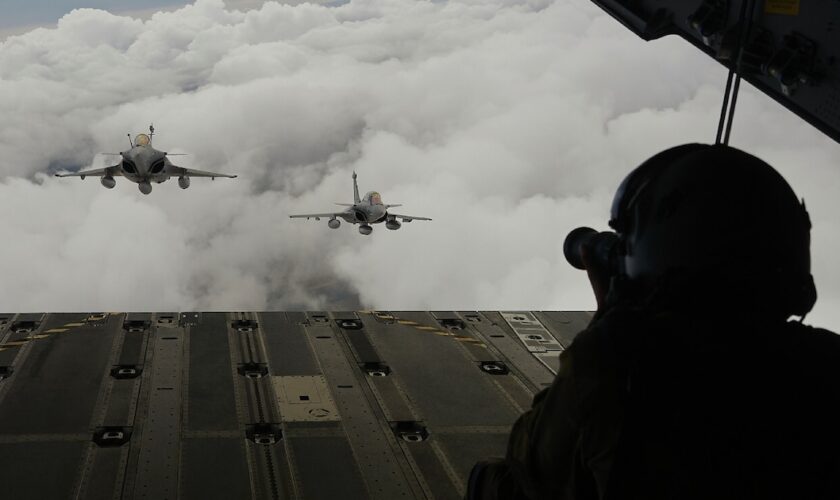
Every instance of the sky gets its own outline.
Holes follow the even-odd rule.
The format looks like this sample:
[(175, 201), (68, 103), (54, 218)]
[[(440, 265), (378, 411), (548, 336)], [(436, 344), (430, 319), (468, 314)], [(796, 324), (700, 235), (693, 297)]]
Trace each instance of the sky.
[[(161, 10), (173, 10), (191, 3), (186, 0), (133, 0), (129, 2), (121, 0), (0, 0), (0, 40), (10, 35), (24, 33), (37, 27), (48, 26), (54, 26), (60, 18), (74, 9), (85, 8), (101, 9), (111, 12), (135, 17), (146, 18)], [(225, 5), (230, 8), (244, 10), (260, 7), (265, 1), (262, 0), (225, 0)], [(309, 0), (309, 3), (321, 4), (336, 3), (342, 3), (346, 0)], [(281, 3), (292, 4), (303, 3), (303, 0), (286, 0)]]
[(187, 3), (176, 0), (133, 0), (129, 2), (114, 0), (91, 0), (87, 1), (71, 0), (3, 0), (2, 5), (4, 14), (0, 19), (0, 27), (8, 27), (32, 25), (44, 23), (51, 23), (57, 20), (70, 11), (76, 8), (89, 8), (126, 10), (126, 6), (130, 6), (131, 10), (154, 8)]
[[(568, 266), (561, 252), (564, 235), (579, 224), (605, 229), (612, 195), (623, 177), (644, 159), (673, 144), (714, 141), (725, 72), (717, 64), (679, 38), (644, 43), (587, 1), (505, 0), (430, 2), (411, 0), (355, 0), (336, 6), (255, 2), (232, 11), (220, 0), (199, 0), (192, 4), (142, 16), (81, 8), (0, 42), (0, 209), (4, 214), (0, 252), (0, 305), (11, 311), (247, 310), (375, 308), (385, 310), (482, 310), (505, 309), (589, 310), (595, 307), (585, 274)], [(813, 222), (813, 267), (820, 298), (808, 322), (840, 331), (840, 275), (833, 257), (840, 253), (838, 145), (767, 97), (746, 86), (739, 99), (731, 143), (775, 165), (807, 203)], [(54, 171), (104, 167), (108, 158), (97, 153), (125, 150), (127, 133), (143, 132), (154, 121), (156, 147), (189, 155), (178, 159), (186, 167), (240, 174), (238, 179), (194, 180), (187, 191), (168, 181), (144, 197), (133, 183), (117, 178), (117, 188), (107, 191), (94, 179), (56, 179)], [(403, 203), (400, 213), (433, 217), (433, 222), (415, 221), (394, 232), (377, 225), (368, 238), (346, 223), (333, 231), (322, 221), (290, 220), (288, 214), (334, 210), (334, 202), (352, 201), (351, 172), (358, 172), (361, 191), (379, 190), (385, 203)], [(31, 24), (31, 13), (21, 14), (20, 25)]]
[[(82, 8), (92, 8), (109, 10), (113, 12), (128, 13), (135, 15), (146, 15), (167, 8), (176, 8), (189, 3), (182, 0), (135, 0), (128, 2), (117, 0), (91, 0), (87, 1), (73, 0), (0, 0), (0, 40), (12, 35), (20, 34), (42, 26), (54, 26), (58, 20), (73, 9)], [(246, 0), (232, 0), (236, 1), (248, 1)]]

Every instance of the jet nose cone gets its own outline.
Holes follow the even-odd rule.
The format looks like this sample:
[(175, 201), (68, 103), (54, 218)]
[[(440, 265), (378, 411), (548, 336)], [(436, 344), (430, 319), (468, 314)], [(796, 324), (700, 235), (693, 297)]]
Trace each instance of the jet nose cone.
[[(145, 174), (149, 173), (157, 155), (152, 151), (144, 147), (144, 150), (138, 151), (132, 156), (132, 161), (134, 162), (138, 174)], [(163, 157), (161, 154), (160, 160), (162, 164)]]
[(145, 155), (141, 154), (143, 153), (142, 148), (135, 148), (123, 153), (122, 156), (127, 159), (131, 160), (133, 162), (137, 163), (142, 162)]

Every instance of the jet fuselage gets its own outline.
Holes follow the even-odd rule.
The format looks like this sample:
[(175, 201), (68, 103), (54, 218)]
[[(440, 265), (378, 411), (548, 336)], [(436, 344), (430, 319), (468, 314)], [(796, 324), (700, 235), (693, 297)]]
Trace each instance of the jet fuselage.
[(136, 145), (129, 150), (121, 153), (122, 161), (120, 165), (123, 176), (135, 183), (150, 182), (162, 183), (168, 179), (169, 175), (166, 174), (171, 163), (164, 152), (157, 150), (150, 145)]
[(292, 214), (289, 218), (302, 218), (319, 220), (323, 218), (329, 218), (328, 226), (333, 229), (339, 228), (341, 224), (340, 218), (349, 224), (359, 224), (359, 232), (364, 235), (370, 235), (373, 230), (371, 224), (385, 223), (386, 228), (390, 230), (398, 230), (404, 222), (410, 222), (414, 220), (432, 220), (428, 218), (388, 213), (388, 208), (402, 206), (398, 204), (383, 204), (380, 193), (373, 191), (366, 193), (363, 198), (359, 196), (356, 173), (354, 171), (353, 176), (354, 204), (337, 203), (336, 204), (349, 207), (345, 210), (325, 213), (303, 214)]
[(149, 126), (150, 134), (138, 134), (132, 142), (130, 150), (118, 153), (122, 159), (119, 164), (97, 169), (93, 169), (73, 172), (56, 172), (55, 177), (78, 177), (83, 180), (87, 177), (99, 177), (102, 185), (109, 190), (116, 186), (116, 176), (121, 176), (137, 184), (140, 192), (147, 196), (152, 190), (152, 182), (161, 183), (172, 177), (178, 177), (179, 188), (186, 189), (190, 186), (190, 177), (208, 177), (212, 179), (218, 177), (235, 178), (236, 175), (213, 172), (180, 167), (172, 164), (168, 158), (166, 152), (159, 151), (152, 146), (152, 138), (154, 134), (154, 126)]
[(372, 204), (367, 195), (364, 200), (351, 206), (340, 215), (347, 223), (372, 224), (383, 222), (387, 216), (387, 210), (385, 205), (381, 204)]

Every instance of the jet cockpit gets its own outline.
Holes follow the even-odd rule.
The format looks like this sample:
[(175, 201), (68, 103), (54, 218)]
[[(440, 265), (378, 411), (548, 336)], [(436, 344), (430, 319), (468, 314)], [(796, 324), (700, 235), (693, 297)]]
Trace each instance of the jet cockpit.
[(148, 134), (141, 133), (136, 136), (134, 142), (134, 146), (150, 146), (151, 144), (151, 139)]
[(365, 195), (364, 199), (368, 201), (370, 205), (383, 205), (382, 201), (381, 196), (378, 192), (369, 192)]

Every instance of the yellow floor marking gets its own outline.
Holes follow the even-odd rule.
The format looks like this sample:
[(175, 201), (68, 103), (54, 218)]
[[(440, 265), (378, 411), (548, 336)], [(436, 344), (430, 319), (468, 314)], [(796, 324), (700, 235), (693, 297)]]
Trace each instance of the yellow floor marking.
[[(31, 339), (41, 339), (49, 337), (49, 335), (43, 334), (37, 334), (39, 335), (35, 335), (28, 337)], [(58, 333), (57, 331), (56, 333)]]
[(65, 332), (69, 330), (69, 328), (53, 328), (55, 329), (51, 329), (44, 332), (42, 333), (61, 333)]
[(439, 331), (438, 328), (429, 326), (418, 326), (415, 328), (419, 330), (432, 331)]
[(442, 336), (454, 336), (454, 334), (447, 332), (437, 331), (433, 332), (437, 335)]
[(63, 326), (67, 327), (80, 327), (85, 325), (85, 323), (77, 322), (79, 323), (68, 323)]
[(399, 320), (398, 323), (404, 325), (418, 325), (418, 323), (414, 321), (404, 320)]
[(6, 348), (11, 347), (21, 346), (29, 342), (26, 340), (21, 340), (23, 341), (18, 341), (8, 342), (4, 344), (1, 345)]

